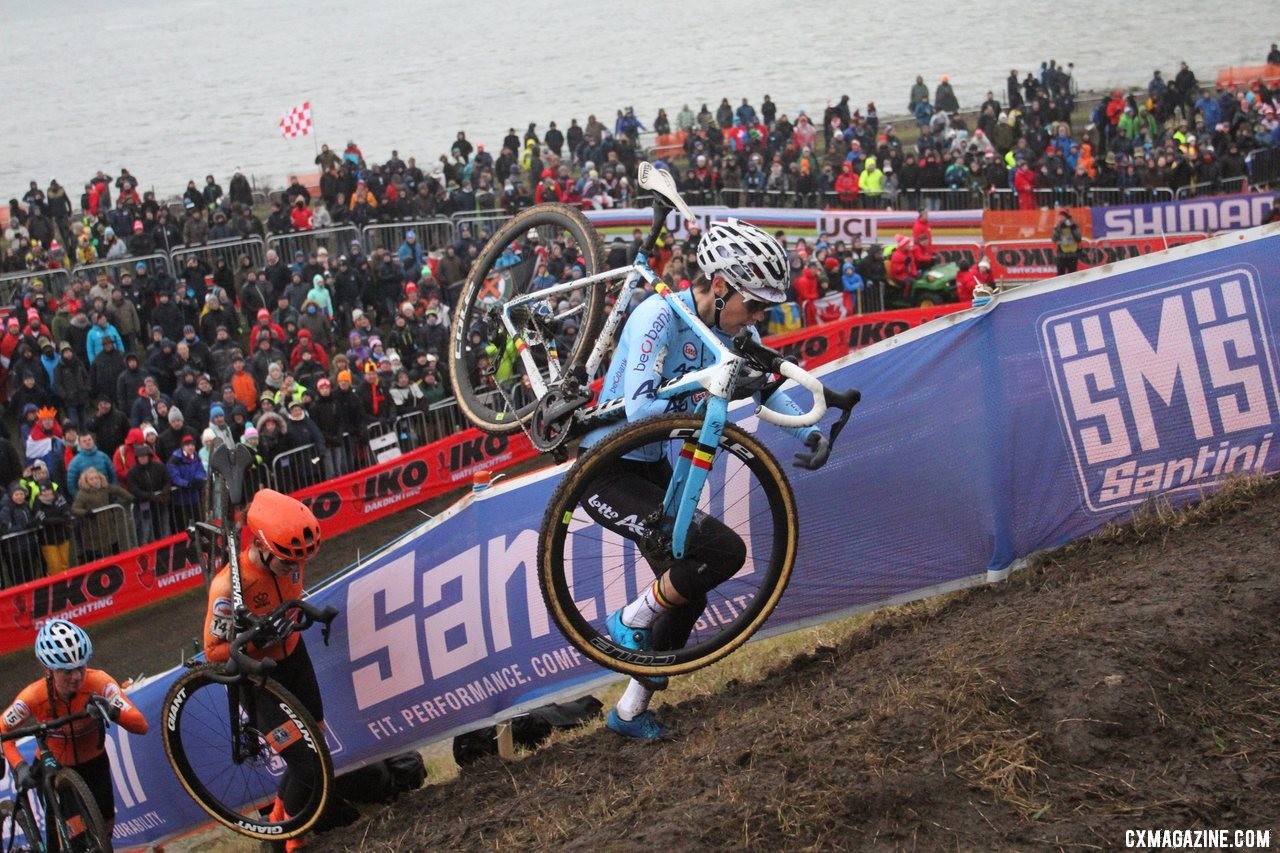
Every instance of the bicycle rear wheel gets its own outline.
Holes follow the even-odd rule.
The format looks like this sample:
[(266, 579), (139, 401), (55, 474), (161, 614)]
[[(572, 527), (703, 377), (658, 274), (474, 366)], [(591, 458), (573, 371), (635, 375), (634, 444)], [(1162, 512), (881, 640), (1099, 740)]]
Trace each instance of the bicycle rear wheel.
[(52, 786), (57, 802), (54, 808), (55, 820), (62, 848), (73, 853), (105, 853), (112, 850), (111, 839), (97, 802), (81, 776), (71, 768), (61, 767), (54, 773)]
[(601, 665), (632, 676), (647, 677), (686, 673), (719, 660), (746, 642), (774, 610), (791, 576), (798, 539), (798, 524), (793, 493), (780, 464), (758, 440), (735, 425), (726, 425), (698, 507), (731, 528), (746, 544), (746, 562), (738, 573), (707, 593), (707, 604), (682, 648), (643, 653), (621, 648), (611, 641), (604, 623), (610, 613), (632, 600), (655, 575), (637, 543), (646, 537), (649, 526), (643, 518), (617, 518), (614, 527), (629, 531), (625, 535), (603, 525), (585, 509), (594, 499), (596, 514), (602, 513), (594, 482), (620, 458), (640, 451), (675, 464), (686, 443), (695, 439), (702, 427), (701, 418), (677, 415), (663, 415), (635, 422), (612, 433), (584, 453), (561, 481), (544, 515), (539, 540), (539, 584), (550, 615), (570, 643)]
[[(462, 412), (471, 423), (490, 434), (514, 433), (532, 416), (535, 400), (518, 401), (515, 411), (507, 402), (514, 389), (496, 390), (498, 361), (515, 356), (515, 345), (501, 321), (501, 309), (510, 299), (540, 289), (532, 284), (539, 267), (538, 245), (550, 250), (555, 241), (570, 239), (580, 253), (585, 277), (604, 271), (603, 249), (597, 231), (579, 210), (560, 204), (544, 204), (524, 210), (496, 231), (477, 257), (459, 295), (452, 320), (449, 361), (453, 387)], [(516, 324), (520, 333), (530, 330), (535, 334), (559, 334), (570, 321), (577, 324), (577, 334), (571, 341), (561, 335), (568, 351), (551, 352), (540, 347), (533, 350), (544, 379), (550, 375), (546, 362), (553, 359), (561, 374), (585, 361), (603, 323), (607, 289), (603, 284), (556, 295), (556, 305), (546, 305), (547, 312), (535, 318), (534, 305)], [(477, 361), (488, 343), (495, 354), (487, 371), (477, 368)], [(502, 380), (517, 382), (523, 371), (518, 359), (513, 376)], [(479, 345), (472, 342), (472, 332), (480, 333)], [(539, 237), (536, 246), (528, 237), (534, 231)], [(571, 303), (565, 311), (557, 307), (562, 301)]]
[[(314, 825), (326, 806), (333, 781), (332, 760), (320, 726), (290, 691), (270, 678), (227, 686), (209, 677), (222, 669), (215, 663), (191, 668), (170, 687), (163, 704), (163, 739), (167, 756), (187, 792), (212, 817), (241, 834), (262, 840), (284, 840), (302, 835)], [(304, 803), (288, 816), (273, 810), (285, 772), (291, 773), (290, 784), (305, 786)], [(239, 713), (241, 758), (234, 757), (230, 713)]]

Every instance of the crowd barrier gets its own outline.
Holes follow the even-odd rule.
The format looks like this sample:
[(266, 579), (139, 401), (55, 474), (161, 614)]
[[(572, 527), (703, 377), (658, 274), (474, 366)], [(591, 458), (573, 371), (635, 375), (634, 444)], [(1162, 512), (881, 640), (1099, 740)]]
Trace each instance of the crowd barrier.
[(351, 242), (362, 243), (362, 236), (359, 228), (353, 225), (339, 225), (315, 230), (269, 235), (266, 239), (266, 249), (274, 249), (286, 264), (291, 262), (296, 251), (301, 251), (305, 255), (324, 247), (330, 256), (335, 258), (349, 253)]
[[(788, 469), (802, 525), (794, 577), (762, 634), (775, 634), (886, 606), (1003, 579), (1027, 555), (1069, 542), (1120, 520), (1157, 494), (1177, 505), (1199, 499), (1232, 475), (1273, 472), (1280, 464), (1273, 438), (1280, 423), (1277, 343), (1270, 331), (1280, 322), (1280, 300), (1264, 298), (1280, 279), (1280, 226), (1209, 240), (1007, 293), (981, 309), (963, 312), (906, 332), (819, 370), (827, 385), (861, 388), (863, 399), (847, 429), (858, 438), (838, 446), (827, 466), (813, 472)], [(314, 604), (340, 608), (328, 647), (317, 643), (311, 652), (326, 699), (326, 734), (339, 772), (591, 690), (618, 677), (591, 664), (562, 640), (545, 611), (536, 583), (538, 529), (563, 465), (469, 496), (312, 594)], [(207, 820), (174, 780), (164, 753), (115, 728), (108, 733), (119, 802), (115, 842), (122, 848), (158, 843)], [(627, 589), (588, 591), (598, 573), (585, 552), (574, 556), (579, 593), (606, 613), (609, 595), (625, 601), (651, 579), (639, 555), (625, 554)], [(154, 721), (176, 669), (130, 693), (140, 709)], [(747, 400), (731, 408), (731, 419), (784, 450), (789, 439), (760, 423)], [(715, 468), (711, 482), (728, 490), (708, 510), (717, 513), (742, 498)], [(901, 524), (905, 512), (923, 520), (904, 543)]]
[(261, 270), (266, 264), (266, 244), (264, 238), (253, 236), (244, 238), (233, 238), (210, 241), (204, 244), (175, 246), (169, 253), (174, 269), (181, 269), (185, 266), (187, 258), (194, 256), (204, 263), (210, 270), (214, 269), (218, 260), (222, 260), (231, 271), (239, 270), (239, 260), (242, 255), (249, 257), (255, 270)]

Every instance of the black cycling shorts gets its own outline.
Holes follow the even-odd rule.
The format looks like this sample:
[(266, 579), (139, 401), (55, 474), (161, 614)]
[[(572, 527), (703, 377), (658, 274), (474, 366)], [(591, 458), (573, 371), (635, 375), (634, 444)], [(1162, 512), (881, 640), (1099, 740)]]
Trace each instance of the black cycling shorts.
[[(738, 534), (717, 519), (698, 510), (690, 526), (684, 557), (670, 565), (670, 578), (673, 588), (688, 602), (664, 615), (653, 626), (654, 647), (659, 650), (681, 648), (706, 604), (706, 593), (741, 571), (746, 559), (746, 545)], [(637, 531), (619, 522), (645, 518), (661, 505), (673, 472), (666, 459), (651, 463), (618, 458), (603, 469), (585, 492), (581, 506), (597, 523), (633, 541), (638, 539)]]

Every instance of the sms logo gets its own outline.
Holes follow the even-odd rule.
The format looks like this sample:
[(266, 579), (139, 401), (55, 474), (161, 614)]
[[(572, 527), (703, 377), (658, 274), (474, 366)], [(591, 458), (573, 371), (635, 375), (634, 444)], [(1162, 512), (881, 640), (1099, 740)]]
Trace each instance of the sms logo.
[(1152, 291), (1111, 299), (1044, 318), (1040, 326), (1040, 337), (1086, 507), (1098, 513), (1138, 504), (1155, 494), (1203, 489), (1228, 475), (1264, 471), (1280, 408), (1274, 355), (1255, 271), (1236, 269)]

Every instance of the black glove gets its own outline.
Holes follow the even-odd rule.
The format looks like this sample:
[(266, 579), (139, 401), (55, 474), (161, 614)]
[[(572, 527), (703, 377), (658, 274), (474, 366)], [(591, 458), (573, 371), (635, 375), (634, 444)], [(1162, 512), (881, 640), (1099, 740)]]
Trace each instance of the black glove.
[(23, 793), (32, 789), (36, 786), (36, 782), (35, 775), (31, 767), (25, 760), (14, 767), (14, 784), (16, 792)]
[(815, 431), (809, 435), (805, 442), (805, 446), (810, 449), (810, 453), (796, 453), (794, 466), (810, 470), (816, 470), (822, 467), (828, 459), (830, 451), (830, 444), (821, 432)]
[(99, 695), (92, 695), (89, 699), (86, 709), (91, 715), (104, 722), (114, 722), (118, 721), (121, 711), (119, 707), (106, 698)]

